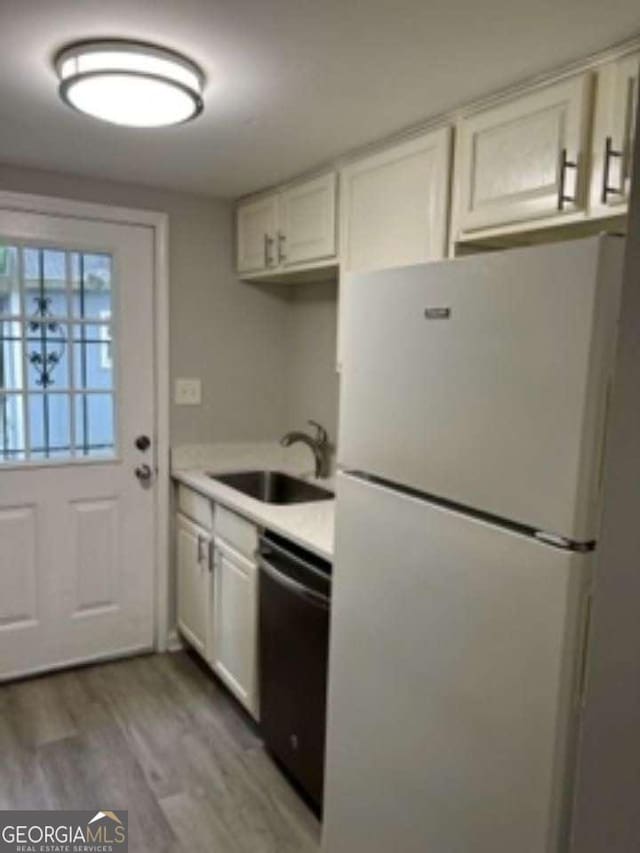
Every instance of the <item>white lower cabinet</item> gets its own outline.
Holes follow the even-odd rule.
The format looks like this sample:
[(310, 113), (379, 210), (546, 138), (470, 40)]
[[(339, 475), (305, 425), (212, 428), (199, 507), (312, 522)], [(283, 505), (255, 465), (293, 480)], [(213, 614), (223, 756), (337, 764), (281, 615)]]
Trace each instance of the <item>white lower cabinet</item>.
[(258, 647), (257, 626), (258, 614), (258, 571), (257, 564), (217, 538), (215, 545), (214, 576), (213, 658), (212, 663), (214, 670), (234, 694), (257, 719), (258, 713), (257, 667)]
[(208, 663), (229, 689), (257, 720), (259, 707), (258, 680), (258, 568), (255, 558), (258, 542), (258, 528), (254, 523), (181, 484), (178, 490), (178, 507), (176, 527), (176, 561), (177, 625), (181, 635)]
[(179, 630), (186, 640), (207, 660), (211, 660), (213, 635), (212, 628), (213, 602), (212, 565), (211, 545), (212, 534), (179, 512), (177, 518), (177, 621)]

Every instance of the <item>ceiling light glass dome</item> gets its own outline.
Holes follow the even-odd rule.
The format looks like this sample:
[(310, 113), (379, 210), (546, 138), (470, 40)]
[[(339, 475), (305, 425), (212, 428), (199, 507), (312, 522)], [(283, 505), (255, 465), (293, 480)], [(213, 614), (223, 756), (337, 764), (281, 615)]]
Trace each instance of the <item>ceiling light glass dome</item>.
[(202, 92), (204, 83), (204, 75), (197, 65), (180, 55), (160, 47), (144, 43), (113, 40), (102, 40), (77, 43), (62, 50), (56, 58), (55, 65), (60, 81), (59, 93), (62, 99), (73, 108), (96, 118), (119, 125), (142, 128), (160, 127), (184, 123), (198, 116), (203, 110)]

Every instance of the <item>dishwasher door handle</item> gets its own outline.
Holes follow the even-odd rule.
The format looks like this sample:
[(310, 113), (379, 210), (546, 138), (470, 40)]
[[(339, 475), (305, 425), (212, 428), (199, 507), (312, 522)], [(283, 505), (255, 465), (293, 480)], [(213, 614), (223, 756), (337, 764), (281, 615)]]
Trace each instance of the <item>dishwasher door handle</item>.
[(330, 601), (329, 597), (322, 594), (291, 578), (276, 568), (260, 554), (259, 559), (260, 567), (272, 580), (301, 597), (325, 609), (329, 609)]

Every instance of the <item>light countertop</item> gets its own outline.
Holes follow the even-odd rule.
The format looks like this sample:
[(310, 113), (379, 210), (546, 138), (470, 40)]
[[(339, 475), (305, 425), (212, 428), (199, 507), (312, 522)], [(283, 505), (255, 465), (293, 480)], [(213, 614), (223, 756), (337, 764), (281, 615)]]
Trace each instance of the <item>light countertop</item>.
[[(215, 502), (219, 503), (261, 526), (273, 531), (328, 560), (333, 560), (335, 499), (287, 505), (268, 504), (250, 497), (207, 476), (207, 472), (223, 473), (230, 470), (239, 470), (239, 468), (218, 465), (214, 467), (200, 468), (174, 468), (172, 475), (174, 479), (186, 485)], [(319, 485), (326, 485), (322, 480)]]

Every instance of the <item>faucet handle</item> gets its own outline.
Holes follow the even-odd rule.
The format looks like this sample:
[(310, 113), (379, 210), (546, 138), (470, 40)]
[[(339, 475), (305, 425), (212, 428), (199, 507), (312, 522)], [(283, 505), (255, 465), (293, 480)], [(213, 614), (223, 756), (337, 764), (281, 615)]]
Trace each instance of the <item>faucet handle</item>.
[(328, 434), (326, 430), (322, 425), (317, 422), (313, 420), (309, 419), (308, 424), (312, 426), (316, 429), (316, 435), (315, 439), (318, 444), (322, 446), (328, 444)]

